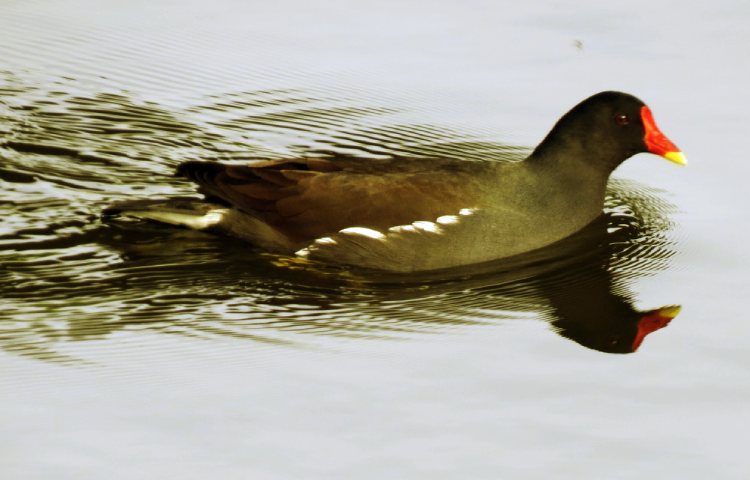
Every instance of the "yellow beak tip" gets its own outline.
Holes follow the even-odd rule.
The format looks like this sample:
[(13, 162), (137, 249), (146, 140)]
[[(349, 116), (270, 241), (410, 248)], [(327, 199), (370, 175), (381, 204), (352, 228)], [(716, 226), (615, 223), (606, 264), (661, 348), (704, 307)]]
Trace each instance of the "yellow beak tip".
[(680, 165), (685, 166), (688, 164), (687, 160), (685, 156), (682, 152), (678, 151), (671, 151), (664, 154), (663, 153), (663, 157), (671, 161)]
[(659, 309), (658, 309), (660, 315), (672, 318), (676, 317), (680, 312), (681, 310), (681, 306), (675, 305), (671, 306), (663, 307)]

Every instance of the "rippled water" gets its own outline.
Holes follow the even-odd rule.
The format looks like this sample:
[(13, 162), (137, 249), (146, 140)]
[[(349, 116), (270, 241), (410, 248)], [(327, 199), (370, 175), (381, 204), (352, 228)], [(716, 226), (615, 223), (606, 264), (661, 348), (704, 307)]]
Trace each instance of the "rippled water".
[[(660, 73), (697, 72), (701, 44), (686, 47), (656, 34), (671, 8), (666, 4), (641, 17), (623, 8), (587, 6), (575, 17), (558, 14), (554, 4), (516, 8), (481, 2), (469, 9), (446, 3), (433, 12), (418, 4), (353, 7), (344, 3), (259, 6), (226, 0), (218, 10), (199, 3), (141, 2), (109, 5), (88, 17), (84, 0), (66, 6), (42, 1), (11, 5), (0, 23), (0, 219), (0, 340), (6, 433), (0, 436), (11, 478), (98, 478), (115, 467), (128, 479), (175, 473), (188, 478), (318, 478), (587, 478), (618, 470), (605, 478), (683, 478), (721, 470), (720, 478), (742, 478), (743, 460), (734, 456), (742, 437), (736, 426), (748, 418), (747, 358), (736, 296), (744, 282), (740, 242), (711, 247), (716, 237), (737, 238), (732, 228), (741, 182), (717, 176), (716, 170), (747, 171), (707, 148), (732, 145), (739, 112), (695, 73), (691, 93), (663, 77), (626, 76), (635, 66)], [(572, 238), (528, 255), (446, 272), (404, 276), (306, 264), (261, 252), (237, 240), (137, 221), (102, 222), (101, 209), (120, 199), (195, 194), (193, 185), (172, 175), (176, 164), (188, 160), (244, 161), (307, 155), (374, 157), (435, 155), (499, 161), (522, 159), (562, 112), (588, 94), (606, 87), (644, 93), (665, 131), (695, 163), (683, 171), (647, 157), (630, 160), (610, 186), (602, 218)], [(639, 345), (637, 322), (661, 308), (680, 305), (684, 312)], [(746, 67), (730, 51), (711, 60), (716, 75)], [(705, 13), (691, 8), (682, 13), (685, 23), (713, 35), (712, 23), (699, 24)], [(730, 46), (741, 36), (720, 8), (711, 14), (730, 24), (722, 33)], [(622, 23), (640, 34), (638, 45), (624, 44)], [(696, 139), (705, 124), (715, 125), (714, 142)], [(707, 446), (702, 430), (725, 439)]]
[(294, 260), (258, 252), (241, 242), (139, 222), (101, 223), (97, 213), (114, 200), (143, 196), (193, 193), (193, 186), (170, 175), (176, 163), (186, 159), (244, 160), (274, 156), (273, 150), (232, 138), (239, 133), (254, 143), (266, 138), (285, 139), (294, 131), (296, 144), (286, 148), (302, 153), (359, 155), (365, 159), (374, 155), (444, 155), (501, 161), (523, 155), (526, 150), (472, 139), (437, 127), (385, 123), (397, 109), (358, 106), (338, 107), (335, 99), (292, 91), (268, 91), (229, 95), (177, 113), (153, 103), (140, 102), (123, 95), (99, 94), (89, 97), (47, 92), (34, 99), (33, 89), (9, 82), (10, 135), (4, 146), (5, 217), (12, 220), (2, 238), (6, 311), (18, 321), (5, 334), (4, 348), (47, 359), (74, 360), (55, 348), (60, 341), (99, 338), (136, 325), (156, 331), (191, 336), (228, 335), (269, 342), (305, 342), (284, 332), (381, 337), (436, 330), (445, 326), (489, 322), (536, 313), (556, 324), (574, 321), (588, 329), (579, 343), (606, 351), (630, 352), (639, 317), (627, 294), (615, 293), (615, 285), (665, 267), (673, 252), (668, 238), (670, 206), (658, 194), (632, 183), (613, 183), (605, 211), (609, 215), (573, 239), (539, 252), (475, 268), (407, 276), (307, 267)]

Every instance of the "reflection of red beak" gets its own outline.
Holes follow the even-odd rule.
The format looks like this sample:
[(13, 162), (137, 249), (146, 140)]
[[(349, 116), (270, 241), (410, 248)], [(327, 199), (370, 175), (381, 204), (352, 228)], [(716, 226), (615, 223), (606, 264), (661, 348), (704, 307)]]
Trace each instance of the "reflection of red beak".
[(672, 319), (676, 317), (680, 312), (681, 306), (667, 306), (648, 312), (637, 322), (637, 332), (632, 345), (632, 351), (635, 352), (639, 347), (646, 336), (651, 333), (668, 325)]
[(662, 156), (667, 159), (680, 165), (687, 165), (687, 161), (684, 155), (659, 129), (656, 124), (650, 109), (644, 105), (641, 109), (641, 117), (645, 132), (644, 141), (649, 152)]

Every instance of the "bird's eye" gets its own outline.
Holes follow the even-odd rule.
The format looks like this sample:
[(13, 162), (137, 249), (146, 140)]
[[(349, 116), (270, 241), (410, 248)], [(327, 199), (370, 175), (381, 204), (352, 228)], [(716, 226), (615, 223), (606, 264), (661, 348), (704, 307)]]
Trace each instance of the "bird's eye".
[(614, 119), (616, 124), (620, 126), (624, 126), (629, 124), (630, 120), (628, 116), (623, 114), (617, 114)]

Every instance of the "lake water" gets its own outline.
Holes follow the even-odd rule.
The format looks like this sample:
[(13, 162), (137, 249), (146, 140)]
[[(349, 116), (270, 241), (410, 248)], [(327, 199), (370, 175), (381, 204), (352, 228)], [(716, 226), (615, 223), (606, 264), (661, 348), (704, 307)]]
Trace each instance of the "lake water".
[[(743, 154), (750, 124), (748, 3), (723, 0), (700, 5), (674, 1), (594, 2), (344, 2), (145, 1), (111, 2), (4, 1), (0, 9), (0, 413), (0, 472), (4, 479), (174, 478), (283, 479), (749, 478), (750, 362), (746, 308), (748, 255), (745, 250), (749, 164)], [(685, 152), (691, 164), (683, 169), (652, 155), (638, 155), (619, 168), (611, 182), (603, 220), (566, 242), (521, 258), (439, 275), (386, 276), (352, 270), (308, 267), (282, 257), (265, 255), (231, 239), (139, 222), (101, 223), (99, 214), (110, 202), (131, 198), (194, 194), (192, 185), (172, 176), (175, 165), (186, 160), (242, 161), (300, 155), (437, 155), (501, 160), (524, 157), (564, 111), (591, 94), (609, 88), (633, 93), (649, 103), (662, 130)], [(658, 309), (682, 312), (633, 351), (636, 321)]]

